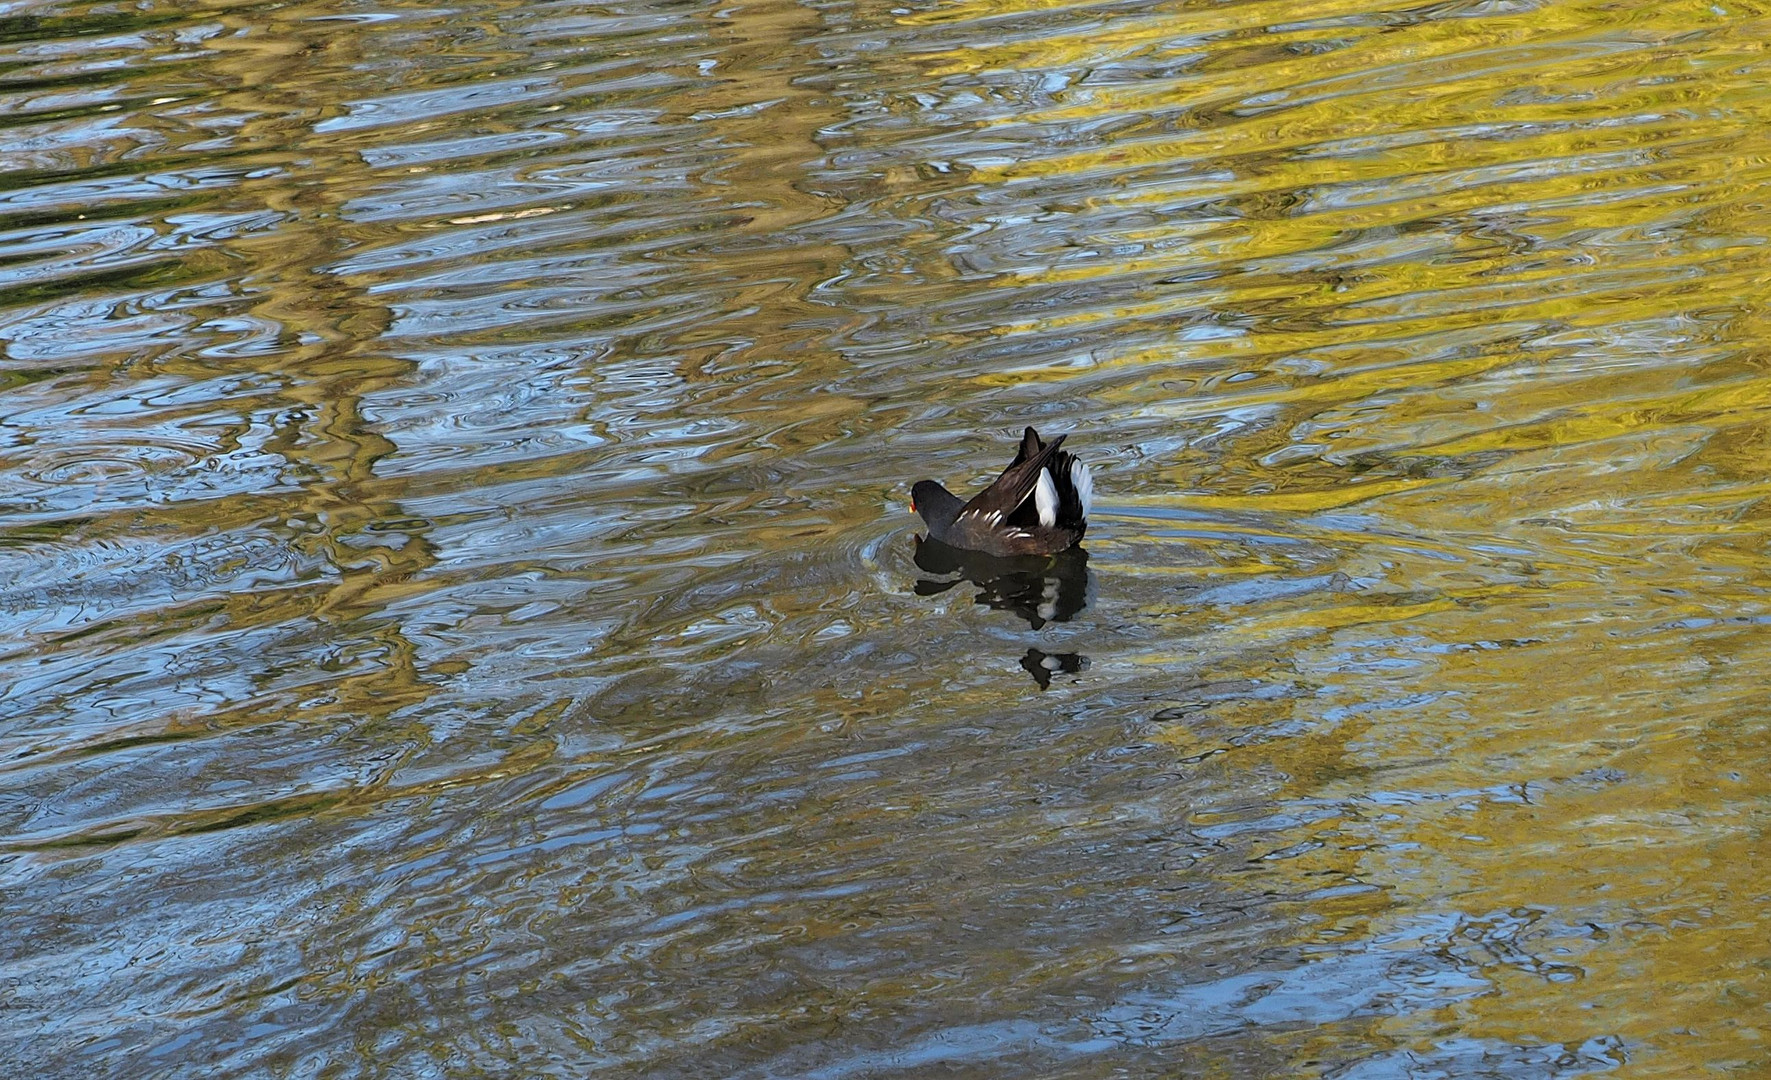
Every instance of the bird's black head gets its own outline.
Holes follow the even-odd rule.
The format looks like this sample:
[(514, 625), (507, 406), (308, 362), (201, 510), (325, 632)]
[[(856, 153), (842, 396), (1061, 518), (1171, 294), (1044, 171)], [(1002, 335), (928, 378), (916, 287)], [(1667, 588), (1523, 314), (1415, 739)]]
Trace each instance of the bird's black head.
[(959, 499), (937, 482), (930, 480), (921, 480), (914, 485), (912, 491), (912, 509), (921, 515), (932, 529), (941, 529), (950, 524), (957, 515), (963, 504)]

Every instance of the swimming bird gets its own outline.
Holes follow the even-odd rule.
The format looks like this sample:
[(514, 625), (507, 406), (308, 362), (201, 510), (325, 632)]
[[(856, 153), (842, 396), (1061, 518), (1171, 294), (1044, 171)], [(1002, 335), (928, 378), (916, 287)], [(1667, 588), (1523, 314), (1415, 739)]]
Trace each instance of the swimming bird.
[(921, 480), (912, 488), (912, 508), (925, 520), (931, 537), (950, 546), (1000, 556), (1055, 554), (1078, 543), (1085, 533), (1092, 496), (1092, 477), (1088, 466), (1060, 448), (1067, 437), (1061, 435), (1045, 443), (1031, 426), (1026, 427), (1015, 458), (998, 478), (966, 503), (933, 480)]

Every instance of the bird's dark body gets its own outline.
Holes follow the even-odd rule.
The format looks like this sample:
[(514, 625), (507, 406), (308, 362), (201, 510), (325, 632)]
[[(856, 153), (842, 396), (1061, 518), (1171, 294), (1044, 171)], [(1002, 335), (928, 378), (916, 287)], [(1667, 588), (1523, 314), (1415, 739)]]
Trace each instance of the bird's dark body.
[(913, 487), (913, 506), (928, 526), (930, 536), (950, 546), (996, 556), (1047, 555), (1075, 546), (1085, 534), (1093, 483), (1087, 467), (1061, 448), (1066, 435), (1044, 443), (1032, 427), (1026, 428), (1014, 460), (997, 479), (966, 503), (933, 480), (920, 481)]

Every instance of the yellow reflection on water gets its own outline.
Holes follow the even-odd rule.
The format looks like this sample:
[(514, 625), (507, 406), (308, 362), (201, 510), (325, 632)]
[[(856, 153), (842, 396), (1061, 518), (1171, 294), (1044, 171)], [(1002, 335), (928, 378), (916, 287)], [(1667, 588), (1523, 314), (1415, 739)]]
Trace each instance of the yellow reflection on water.
[[(1426, 1050), (1451, 1033), (1512, 1046), (1621, 1038), (1629, 1076), (1680, 1076), (1765, 1062), (1764, 746), (1754, 676), (1770, 658), (1763, 521), (1771, 383), (1764, 366), (1762, 299), (1771, 278), (1765, 23), (1730, 6), (1545, 4), (1465, 18), (1409, 13), (1377, 21), (1342, 3), (1166, 10), (1068, 34), (1026, 35), (924, 55), (932, 77), (1036, 71), (1058, 86), (1046, 106), (1001, 117), (1002, 127), (1034, 131), (1119, 117), (1112, 135), (976, 165), (973, 180), (1065, 201), (1057, 242), (1016, 252), (1002, 287), (1067, 289), (1090, 299), (1002, 324), (1005, 339), (1075, 334), (1093, 343), (1086, 355), (973, 375), (980, 389), (1072, 395), (1109, 414), (1201, 428), (1243, 415), (1215, 451), (1148, 463), (1121, 507), (1248, 515), (1342, 548), (1349, 580), (1342, 590), (1220, 627), (1181, 598), (1143, 609), (1229, 641), (1305, 641), (1291, 667), (1321, 690), (1284, 713), (1319, 736), (1215, 751), (1195, 728), (1168, 731), (1177, 756), (1231, 776), (1283, 776), (1291, 797), (1345, 808), (1308, 832), (1323, 846), (1262, 869), (1303, 889), (1325, 875), (1376, 885), (1388, 899), (1353, 926), (1322, 910), (1336, 934), (1378, 932), (1427, 910), (1455, 917), (1443, 947), (1489, 984), (1486, 992), (1377, 1025), (1383, 1036)], [(988, 1), (947, 5), (915, 19), (955, 23), (1044, 7)], [(1164, 541), (1129, 526), (1096, 546), (1146, 552)], [(1271, 707), (1234, 712), (1231, 731), (1275, 723)], [(1119, 560), (1115, 571), (1172, 581), (1174, 570)], [(1153, 647), (1142, 663), (1175, 666), (1183, 654)], [(1330, 516), (1357, 513), (1370, 533)]]

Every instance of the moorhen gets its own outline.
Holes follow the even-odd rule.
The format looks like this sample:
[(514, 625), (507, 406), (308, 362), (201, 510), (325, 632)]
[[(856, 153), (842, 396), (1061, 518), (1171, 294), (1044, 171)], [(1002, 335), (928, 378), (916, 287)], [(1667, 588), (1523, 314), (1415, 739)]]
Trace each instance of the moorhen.
[(1043, 443), (1033, 427), (1026, 428), (1014, 460), (995, 481), (965, 504), (936, 481), (921, 480), (912, 488), (912, 508), (925, 520), (932, 538), (951, 546), (996, 556), (1047, 555), (1072, 547), (1084, 536), (1092, 495), (1092, 479), (1088, 466), (1060, 449), (1067, 435)]

